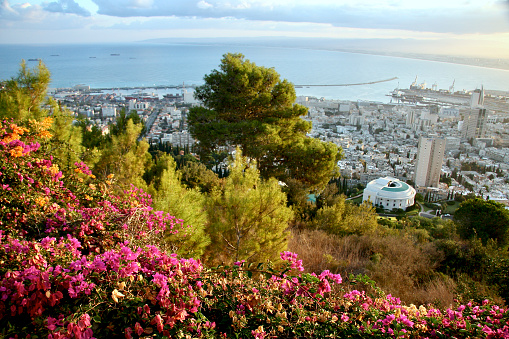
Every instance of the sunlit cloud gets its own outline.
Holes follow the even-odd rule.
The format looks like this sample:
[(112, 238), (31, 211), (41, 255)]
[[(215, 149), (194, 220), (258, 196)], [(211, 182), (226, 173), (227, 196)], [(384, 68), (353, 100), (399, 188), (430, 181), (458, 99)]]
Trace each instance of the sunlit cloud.
[(61, 0), (57, 1), (51, 2), (44, 6), (44, 10), (51, 12), (59, 13), (74, 14), (87, 17), (87, 16), (91, 16), (91, 13), (73, 0)]

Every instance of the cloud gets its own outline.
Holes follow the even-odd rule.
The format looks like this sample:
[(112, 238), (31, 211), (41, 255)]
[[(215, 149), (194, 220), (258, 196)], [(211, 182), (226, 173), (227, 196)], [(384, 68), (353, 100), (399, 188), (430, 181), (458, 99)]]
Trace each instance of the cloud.
[(169, 16), (203, 18), (232, 18), (257, 21), (290, 22), (302, 22), (328, 24), (338, 27), (345, 27), (375, 29), (393, 29), (447, 33), (486, 33), (507, 32), (509, 28), (506, 12), (508, 2), (493, 1), (480, 5), (466, 3), (462, 6), (458, 5), (438, 5), (434, 8), (430, 5), (420, 5), (415, 2), (407, 2), (390, 1), (386, 3), (382, 1), (362, 1), (353, 5), (343, 1), (296, 1), (292, 2), (284, 1), (274, 2), (259, 0), (195, 0), (179, 1), (157, 0), (93, 0), (98, 7), (98, 13), (110, 16), (123, 17), (154, 17)]
[(209, 3), (208, 3), (205, 1), (202, 0), (197, 3), (197, 7), (201, 9), (207, 9), (213, 7), (213, 5)]
[[(0, 31), (6, 34), (1, 34), (4, 41), (11, 39), (6, 32), (10, 34), (14, 31), (21, 32), (26, 32), (28, 41), (32, 38), (33, 32), (47, 32), (53, 30), (71, 30), (84, 28), (96, 21), (93, 17), (87, 17), (72, 15), (66, 13), (56, 12), (52, 12), (45, 10), (42, 6), (28, 3), (10, 5), (7, 0), (0, 0)], [(25, 39), (21, 39), (17, 42), (23, 42)]]
[(35, 5), (33, 6), (28, 3), (22, 4), (15, 4), (11, 6), (7, 0), (0, 0), (0, 17), (1, 21), (17, 21), (27, 19), (33, 19), (37, 18), (38, 14), (40, 11), (40, 7)]
[(59, 13), (74, 14), (81, 16), (88, 17), (92, 14), (73, 0), (59, 0), (53, 2), (47, 3), (43, 8), (47, 11), (55, 13)]

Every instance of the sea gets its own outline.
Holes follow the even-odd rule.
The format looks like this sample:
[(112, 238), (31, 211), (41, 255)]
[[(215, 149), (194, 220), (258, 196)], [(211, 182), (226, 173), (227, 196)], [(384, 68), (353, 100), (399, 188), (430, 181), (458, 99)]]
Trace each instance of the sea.
[[(428, 89), (435, 85), (440, 89), (448, 89), (454, 82), (454, 89), (469, 91), (483, 87), (488, 90), (509, 91), (509, 70), (505, 70), (434, 61), (377, 55), (326, 50), (251, 46), (153, 43), (141, 42), (125, 44), (0, 45), (0, 80), (16, 77), (21, 61), (25, 60), (30, 68), (37, 65), (36, 59), (41, 59), (51, 72), (51, 88), (69, 88), (79, 84), (87, 85), (93, 88), (108, 88), (107, 92), (118, 91), (122, 88), (169, 86), (185, 86), (190, 89), (204, 83), (203, 77), (219, 67), (222, 56), (226, 53), (241, 53), (249, 60), (261, 66), (275, 69), (281, 77), (295, 84), (297, 95), (328, 99), (373, 101), (387, 103), (391, 100), (390, 93), (397, 88), (408, 88), (417, 78), (417, 83), (426, 82)], [(156, 94), (179, 93), (177, 89), (170, 90), (152, 89)]]

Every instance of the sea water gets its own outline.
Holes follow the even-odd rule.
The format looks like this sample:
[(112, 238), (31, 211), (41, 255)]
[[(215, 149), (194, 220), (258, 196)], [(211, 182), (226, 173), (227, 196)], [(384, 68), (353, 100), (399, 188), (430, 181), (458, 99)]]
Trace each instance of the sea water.
[[(390, 102), (389, 93), (396, 88), (406, 88), (418, 77), (417, 83), (426, 82), (429, 89), (435, 82), (438, 88), (448, 89), (453, 83), (455, 90), (471, 90), (482, 87), (491, 90), (509, 91), (509, 71), (450, 63), (386, 56), (335, 51), (291, 48), (257, 47), (225, 45), (138, 43), (124, 44), (68, 45), (0, 45), (0, 79), (7, 79), (16, 75), (22, 58), (32, 67), (38, 64), (28, 59), (41, 59), (49, 69), (52, 77), (51, 88), (63, 88), (83, 84), (93, 88), (148, 87), (153, 86), (200, 85), (204, 83), (203, 77), (219, 66), (222, 56), (228, 52), (244, 54), (246, 58), (260, 66), (273, 67), (281, 76), (296, 85), (297, 95), (323, 97), (327, 99), (362, 100)], [(309, 85), (337, 85), (367, 83), (394, 78), (399, 78), (394, 80), (369, 84), (345, 86), (312, 87)]]

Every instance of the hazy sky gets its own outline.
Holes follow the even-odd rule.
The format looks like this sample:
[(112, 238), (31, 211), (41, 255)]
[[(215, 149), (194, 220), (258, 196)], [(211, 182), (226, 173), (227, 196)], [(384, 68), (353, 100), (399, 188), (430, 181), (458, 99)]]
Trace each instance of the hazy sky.
[(122, 42), (158, 38), (181, 37), (237, 37), (270, 36), (352, 38), (408, 38), (426, 41), (457, 41), (460, 49), (479, 48), (488, 50), (484, 53), (501, 58), (509, 58), (509, 0), (299, 0), (90, 0), (59, 0), (53, 1), (31, 0), (0, 0), (0, 43), (61, 43)]

